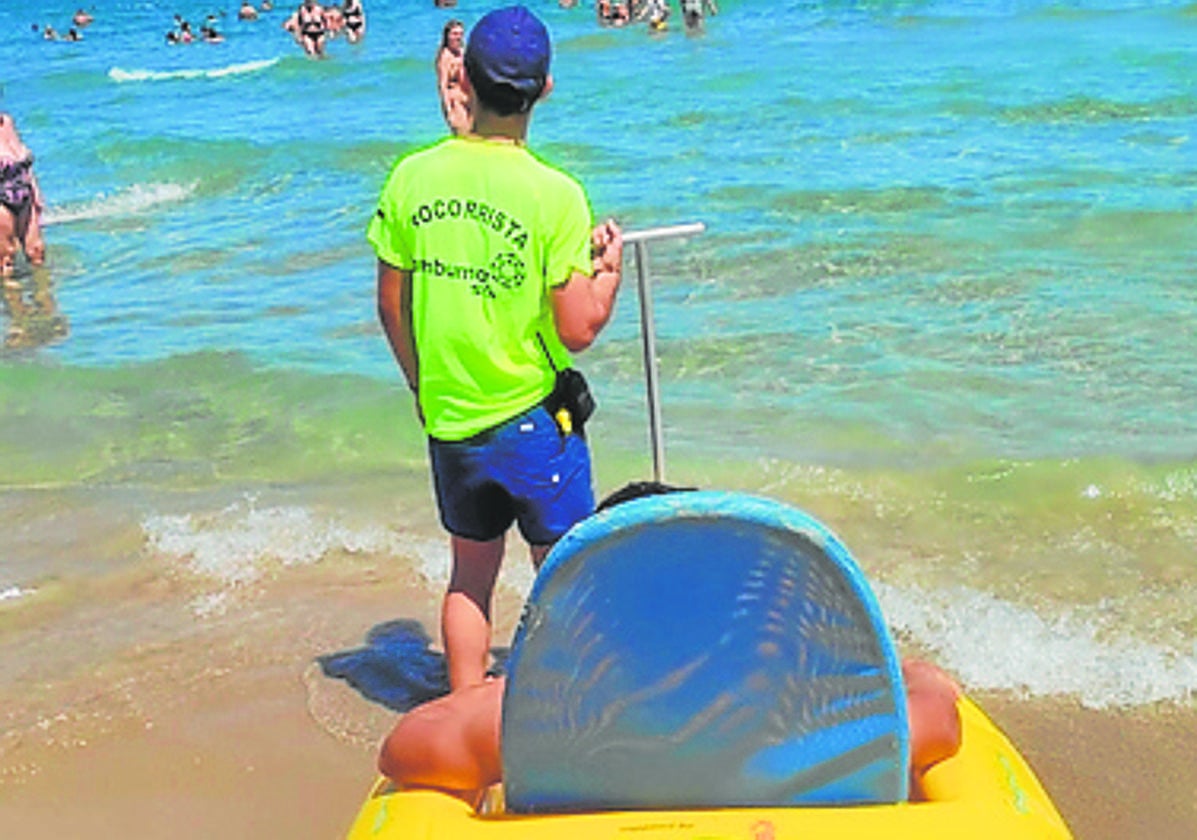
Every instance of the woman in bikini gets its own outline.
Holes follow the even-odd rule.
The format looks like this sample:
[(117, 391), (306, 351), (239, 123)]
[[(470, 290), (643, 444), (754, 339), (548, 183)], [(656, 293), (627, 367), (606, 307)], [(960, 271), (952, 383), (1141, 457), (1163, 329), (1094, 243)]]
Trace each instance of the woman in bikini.
[[(33, 155), (21, 140), (11, 116), (0, 111), (0, 288), (3, 311), (11, 318), (2, 343), (6, 348), (33, 347), (61, 339), (68, 333), (67, 319), (57, 311), (49, 272), (40, 268), (44, 264), (45, 248), (41, 230), (42, 194), (32, 170)], [(23, 279), (14, 272), (14, 262), (19, 246), (24, 252), (28, 263), (35, 269)]]
[(364, 9), (360, 0), (345, 0), (342, 9), (342, 15), (347, 38), (350, 43), (358, 43), (365, 34), (365, 20)]
[(468, 99), (460, 84), (464, 73), (463, 57), (465, 32), (464, 25), (460, 20), (452, 19), (445, 24), (435, 63), (439, 92), (443, 115), (451, 131), (458, 136), (467, 133), (472, 125)]
[(6, 277), (11, 275), (18, 246), (23, 250), (29, 263), (36, 266), (43, 264), (45, 251), (40, 219), (43, 204), (41, 192), (32, 169), (34, 157), (21, 140), (12, 117), (0, 111), (0, 274)]
[(304, 0), (303, 4), (299, 7), (296, 13), (296, 18), (300, 43), (307, 54), (318, 57), (323, 56), (326, 33), (326, 21), (324, 11), (315, 0)]

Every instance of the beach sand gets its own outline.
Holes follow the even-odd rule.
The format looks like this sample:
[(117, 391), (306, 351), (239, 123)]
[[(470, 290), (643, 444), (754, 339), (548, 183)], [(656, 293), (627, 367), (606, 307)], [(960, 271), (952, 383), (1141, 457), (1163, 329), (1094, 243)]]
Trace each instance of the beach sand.
[(1078, 840), (1108, 840), (1142, 838), (1157, 840), (1180, 840), (1197, 837), (1197, 761), (1192, 748), (1197, 742), (1197, 710), (1171, 707), (1147, 710), (1093, 710), (1065, 700), (1022, 700), (1000, 695), (977, 695), (977, 699), (1029, 761)]
[[(393, 715), (367, 702), (339, 681), (326, 679), (312, 662), (315, 656), (360, 645), (371, 626), (403, 615), (435, 627), (437, 597), (425, 589), (397, 585), (380, 565), (348, 564), (342, 574), (295, 571), (243, 602), (238, 620), (222, 622), (219, 630), (178, 641), (131, 650), (96, 673), (83, 673), (32, 694), (30, 698), (0, 697), (6, 704), (25, 703), (25, 725), (11, 725), (0, 741), (0, 838), (67, 837), (93, 840), (249, 838), (330, 839), (344, 836), (374, 777), (374, 749)], [(976, 698), (1027, 756), (1078, 838), (1096, 840), (1150, 837), (1154, 840), (1184, 840), (1197, 836), (1197, 765), (1190, 750), (1197, 741), (1197, 710), (1168, 708), (1128, 712), (1089, 710), (1064, 700), (1026, 700), (1003, 694), (984, 694)], [(518, 600), (507, 596), (498, 606), (498, 636), (509, 635), (518, 616)]]

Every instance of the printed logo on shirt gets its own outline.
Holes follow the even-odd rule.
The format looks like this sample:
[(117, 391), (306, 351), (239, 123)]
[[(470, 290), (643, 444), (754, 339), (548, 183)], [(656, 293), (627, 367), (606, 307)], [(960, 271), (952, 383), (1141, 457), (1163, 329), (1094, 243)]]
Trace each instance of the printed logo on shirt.
[(427, 276), (468, 283), (472, 292), (477, 295), (495, 299), (500, 290), (511, 291), (519, 288), (527, 278), (526, 266), (521, 258), (513, 252), (508, 251), (498, 255), (484, 268), (447, 263), (439, 259), (420, 259), (416, 261), (415, 270)]

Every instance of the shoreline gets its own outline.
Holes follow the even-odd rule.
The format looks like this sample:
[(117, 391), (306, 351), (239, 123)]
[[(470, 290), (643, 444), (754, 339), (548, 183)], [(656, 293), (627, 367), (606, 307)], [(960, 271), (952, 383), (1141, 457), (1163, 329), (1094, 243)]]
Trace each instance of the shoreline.
[[(0, 836), (65, 836), (104, 840), (130, 837), (181, 840), (254, 836), (320, 840), (345, 836), (373, 781), (375, 748), (394, 716), (364, 699), (341, 681), (323, 677), (313, 657), (360, 645), (370, 627), (404, 614), (434, 627), (438, 596), (421, 584), (404, 584), (361, 565), (315, 587), (302, 573), (275, 584), (240, 617), (196, 638), (130, 651), (117, 662), (32, 694), (41, 698), (43, 714), (36, 723), (0, 738)], [(1128, 710), (1093, 710), (1065, 698), (1021, 698), (1009, 692), (972, 692), (974, 698), (1025, 755), (1077, 838), (1095, 840), (1150, 836), (1155, 840), (1177, 840), (1197, 836), (1197, 772), (1188, 745), (1197, 741), (1197, 708), (1174, 706)], [(518, 596), (500, 599), (495, 640), (509, 637), (518, 616)]]
[[(136, 506), (104, 492), (11, 498), (8, 516), (44, 523), (25, 537), (58, 533), (65, 510), (85, 526), (60, 551), (65, 568), (117, 570), (33, 595), (44, 600), (0, 613), (0, 655), (10, 667), (0, 682), (0, 837), (64, 836), (103, 840), (272, 836), (317, 840), (344, 837), (375, 778), (375, 749), (395, 716), (320, 672), (315, 657), (359, 647), (373, 627), (398, 618), (416, 619), (435, 632), (444, 583), (443, 536), (426, 524), (435, 519), (423, 484), (381, 494), (374, 485), (343, 484), (267, 490), (229, 508), (220, 493), (156, 498), (152, 507), (161, 515), (207, 509), (208, 531), (186, 532), (183, 545), (162, 558), (143, 547), (144, 527)], [(1197, 767), (1187, 746), (1197, 741), (1197, 702), (1096, 710), (1062, 696), (1027, 698), (1010, 689), (971, 694), (1025, 756), (1078, 839), (1093, 840), (1148, 836), (1155, 840), (1186, 840), (1197, 835)], [(318, 563), (259, 558), (254, 575), (238, 582), (198, 574), (191, 564), (214, 536), (224, 558), (232, 546), (265, 544), (297, 553), (342, 526), (339, 511), (351, 509), (367, 523), (386, 522), (401, 535), (398, 549), (388, 540), (349, 538), (329, 541)], [(494, 643), (508, 641), (520, 616), (528, 565), (523, 550), (514, 541), (496, 593)], [(313, 511), (313, 519), (278, 516), (267, 528), (249, 524), (250, 511)], [(105, 546), (102, 557), (80, 546)]]
[[(273, 669), (236, 672), (198, 693), (151, 728), (129, 723), (98, 743), (28, 757), (43, 764), (41, 771), (15, 786), (0, 786), (0, 829), (8, 836), (73, 836), (103, 840), (129, 837), (189, 840), (214, 837), (286, 836), (295, 840), (325, 840), (345, 836), (374, 779), (374, 747), (334, 737), (316, 725), (305, 702), (301, 676), (294, 668)], [(1190, 797), (1197, 772), (1187, 746), (1197, 734), (1197, 710), (1165, 710), (1162, 721), (1140, 719), (1135, 714), (1098, 712), (1055, 701), (1019, 701), (1013, 698), (985, 697), (986, 709), (1028, 758), (1078, 840), (1150, 836), (1155, 840), (1182, 840), (1197, 832), (1197, 808)]]

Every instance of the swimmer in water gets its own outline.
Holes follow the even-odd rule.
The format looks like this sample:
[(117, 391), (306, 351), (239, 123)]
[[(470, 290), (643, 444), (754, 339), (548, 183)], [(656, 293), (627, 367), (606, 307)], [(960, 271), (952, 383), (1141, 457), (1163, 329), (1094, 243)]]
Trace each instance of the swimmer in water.
[(201, 36), (206, 43), (218, 43), (223, 42), (224, 38), (216, 29), (215, 26), (217, 20), (215, 15), (209, 15), (201, 29)]

